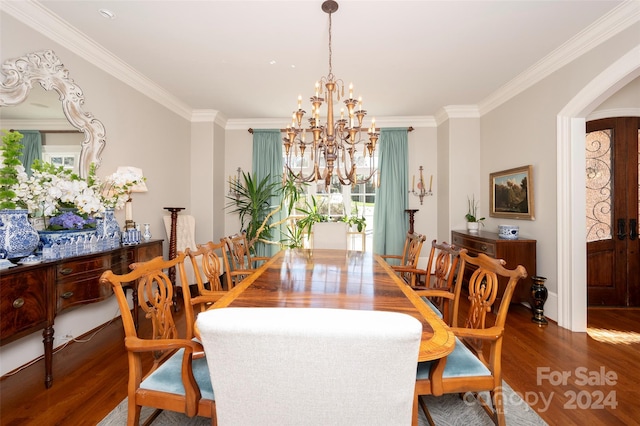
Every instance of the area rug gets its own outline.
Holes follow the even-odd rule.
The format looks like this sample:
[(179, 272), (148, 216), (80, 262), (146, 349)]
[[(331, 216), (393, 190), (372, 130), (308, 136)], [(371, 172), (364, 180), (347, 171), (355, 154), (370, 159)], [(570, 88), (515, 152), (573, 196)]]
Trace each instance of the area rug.
[[(440, 397), (427, 396), (423, 397), (428, 407), (435, 424), (439, 426), (448, 426), (493, 425), (491, 420), (476, 400), (472, 397), (462, 398), (453, 394)], [(529, 426), (536, 426), (547, 425), (534, 410), (515, 393), (507, 384), (503, 382), (506, 421), (508, 425)], [(211, 424), (210, 419), (199, 417), (189, 418), (179, 413), (164, 411), (152, 422), (154, 426), (176, 425), (185, 426), (206, 426)], [(126, 398), (101, 421), (97, 426), (120, 426), (126, 424), (127, 416), (127, 400)], [(147, 417), (153, 413), (152, 409), (142, 407), (141, 424)], [(419, 426), (425, 426), (429, 425), (424, 414), (420, 409)], [(488, 394), (480, 394), (486, 398)]]

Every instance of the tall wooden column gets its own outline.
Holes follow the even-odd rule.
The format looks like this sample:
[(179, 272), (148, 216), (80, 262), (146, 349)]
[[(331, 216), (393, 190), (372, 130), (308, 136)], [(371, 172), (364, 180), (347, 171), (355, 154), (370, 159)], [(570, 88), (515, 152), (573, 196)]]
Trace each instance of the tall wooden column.
[[(171, 214), (171, 223), (170, 232), (169, 247), (169, 251), (168, 255), (170, 260), (175, 258), (177, 254), (177, 222), (178, 212), (183, 210), (186, 208), (176, 207), (165, 207), (164, 209), (169, 211)], [(177, 301), (177, 287), (175, 287), (176, 279), (176, 271), (175, 266), (169, 269), (168, 274), (170, 280), (176, 290), (173, 295), (173, 300), (174, 310), (177, 310), (178, 306)]]

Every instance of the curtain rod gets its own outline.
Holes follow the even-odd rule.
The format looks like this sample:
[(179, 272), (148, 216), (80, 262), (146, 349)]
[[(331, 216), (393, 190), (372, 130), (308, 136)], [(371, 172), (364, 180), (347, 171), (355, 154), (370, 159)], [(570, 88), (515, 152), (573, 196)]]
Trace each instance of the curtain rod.
[[(39, 131), (41, 133), (83, 133), (79, 130), (38, 130), (40, 129), (36, 130)], [(14, 129), (10, 129), (10, 132), (16, 131)], [(24, 129), (22, 130), (26, 130), (28, 129)]]
[[(358, 131), (363, 132), (367, 132), (370, 130), (367, 128), (362, 128)], [(415, 129), (411, 126), (410, 125), (407, 129), (409, 133)], [(248, 131), (249, 133), (253, 134), (254, 130), (251, 128), (249, 128)], [(287, 131), (287, 129), (278, 129), (283, 133)], [(376, 128), (375, 130), (380, 132), (380, 128)]]

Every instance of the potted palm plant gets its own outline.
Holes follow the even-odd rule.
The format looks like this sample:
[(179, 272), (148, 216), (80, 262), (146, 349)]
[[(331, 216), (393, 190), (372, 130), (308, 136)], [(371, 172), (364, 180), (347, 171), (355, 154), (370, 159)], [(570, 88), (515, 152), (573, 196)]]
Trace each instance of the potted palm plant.
[(485, 220), (485, 217), (478, 217), (478, 202), (475, 201), (475, 197), (473, 195), (472, 198), (468, 198), (468, 211), (465, 217), (467, 221), (467, 230), (471, 232), (478, 232), (480, 226), (484, 225), (483, 221)]
[(230, 182), (231, 190), (233, 195), (227, 196), (228, 202), (225, 208), (232, 208), (231, 213), (238, 213), (240, 220), (242, 229), (246, 234), (248, 244), (251, 250), (256, 242), (270, 240), (272, 227), (267, 224), (270, 217), (277, 211), (281, 209), (281, 206), (273, 207), (271, 204), (272, 197), (278, 195), (282, 190), (280, 182), (271, 182), (270, 175), (257, 182), (253, 179), (250, 173), (243, 173), (243, 182), (234, 180)]

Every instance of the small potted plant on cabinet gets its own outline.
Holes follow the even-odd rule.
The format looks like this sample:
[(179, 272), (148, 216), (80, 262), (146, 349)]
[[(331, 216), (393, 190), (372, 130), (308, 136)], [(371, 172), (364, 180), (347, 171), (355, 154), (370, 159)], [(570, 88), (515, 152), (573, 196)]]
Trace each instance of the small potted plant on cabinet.
[(468, 211), (465, 217), (467, 221), (467, 230), (470, 232), (478, 232), (480, 226), (485, 224), (482, 224), (486, 217), (478, 217), (478, 202), (475, 201), (475, 197), (471, 197), (473, 198), (468, 198)]

